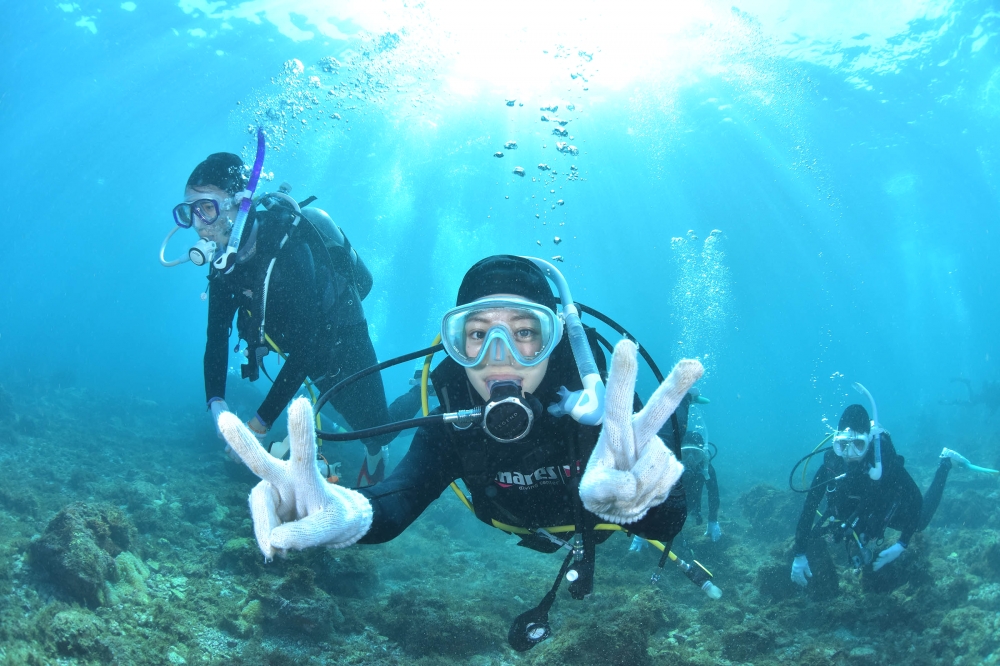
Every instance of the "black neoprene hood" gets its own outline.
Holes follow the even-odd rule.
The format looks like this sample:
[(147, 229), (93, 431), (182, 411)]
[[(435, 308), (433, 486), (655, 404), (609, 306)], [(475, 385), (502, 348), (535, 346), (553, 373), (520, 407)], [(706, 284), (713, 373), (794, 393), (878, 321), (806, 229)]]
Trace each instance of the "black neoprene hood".
[(466, 274), (459, 289), (456, 306), (461, 306), (481, 298), (495, 294), (508, 294), (517, 295), (550, 308), (554, 313), (557, 308), (557, 301), (542, 271), (527, 259), (511, 255), (496, 255), (484, 259), (475, 264)]
[(838, 429), (842, 431), (850, 428), (853, 432), (860, 433), (869, 433), (871, 427), (869, 415), (862, 405), (854, 404), (847, 407), (840, 418)]

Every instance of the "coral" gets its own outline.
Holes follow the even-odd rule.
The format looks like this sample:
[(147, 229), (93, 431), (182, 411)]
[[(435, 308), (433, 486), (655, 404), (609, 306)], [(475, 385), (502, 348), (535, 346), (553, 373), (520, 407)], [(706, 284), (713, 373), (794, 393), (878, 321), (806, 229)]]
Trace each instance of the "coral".
[(123, 512), (109, 505), (78, 502), (66, 507), (51, 520), (42, 536), (31, 543), (31, 563), (39, 572), (43, 572), (67, 595), (93, 607), (106, 601), (106, 582), (118, 580), (117, 565), (113, 557), (130, 548), (136, 537), (135, 530)]

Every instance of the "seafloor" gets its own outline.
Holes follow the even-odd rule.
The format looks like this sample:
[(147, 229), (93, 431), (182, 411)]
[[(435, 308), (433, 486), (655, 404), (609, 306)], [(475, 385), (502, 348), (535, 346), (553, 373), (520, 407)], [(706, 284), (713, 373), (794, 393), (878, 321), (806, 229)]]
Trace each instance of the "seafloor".
[[(558, 569), (559, 559), (515, 547), (516, 540), (475, 521), (448, 492), (398, 540), (383, 546), (307, 552), (265, 566), (255, 544), (245, 503), (253, 475), (224, 457), (207, 418), (138, 399), (33, 383), (9, 383), (0, 395), (0, 663), (11, 664), (557, 664), (990, 664), (1000, 662), (1000, 515), (996, 480), (954, 470), (939, 512), (928, 531), (915, 539), (906, 555), (878, 576), (858, 577), (844, 567), (841, 547), (818, 546), (810, 555), (814, 577), (807, 593), (789, 583), (791, 535), (802, 499), (777, 485), (728, 483), (722, 470), (724, 540), (712, 546), (695, 526), (686, 529), (688, 548), (713, 571), (725, 597), (712, 602), (670, 566), (657, 586), (648, 582), (657, 558), (652, 550), (629, 554), (627, 537), (615, 535), (599, 549), (596, 591), (586, 602), (572, 601), (563, 588), (551, 615), (555, 636), (524, 655), (508, 649), (505, 636), (513, 618), (539, 601)], [(934, 467), (908, 465), (923, 488)], [(996, 441), (979, 444), (978, 454), (997, 456)]]

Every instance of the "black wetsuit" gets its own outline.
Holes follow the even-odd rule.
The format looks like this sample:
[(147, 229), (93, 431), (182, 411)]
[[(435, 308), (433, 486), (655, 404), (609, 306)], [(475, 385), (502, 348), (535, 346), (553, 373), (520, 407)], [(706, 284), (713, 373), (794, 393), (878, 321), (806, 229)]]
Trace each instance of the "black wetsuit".
[[(826, 509), (823, 515), (836, 517), (834, 535), (853, 539), (851, 532), (858, 535), (862, 545), (878, 543), (887, 527), (902, 532), (899, 541), (906, 546), (915, 532), (923, 530), (930, 521), (940, 501), (951, 464), (951, 460), (944, 458), (926, 495), (922, 497), (918, 487), (904, 467), (904, 457), (896, 453), (889, 434), (881, 435), (883, 473), (878, 481), (870, 479), (868, 472), (874, 465), (874, 441), (860, 463), (847, 463), (830, 449), (824, 456), (823, 465), (815, 474), (797, 526), (794, 555), (805, 555), (812, 536), (820, 503), (826, 497)], [(846, 522), (849, 529), (839, 532), (835, 529)], [(836, 481), (832, 479), (846, 472), (846, 477)]]
[[(348, 375), (377, 363), (348, 255), (340, 258), (327, 249), (317, 231), (304, 219), (293, 229), (294, 214), (287, 208), (276, 207), (268, 211), (251, 211), (243, 238), (249, 238), (256, 223), (256, 248), (248, 260), (236, 266), (228, 276), (212, 268), (209, 278), (209, 314), (204, 369), (207, 400), (225, 397), (229, 353), (228, 346), (234, 314), (240, 337), (248, 342), (251, 349), (270, 346), (261, 336), (262, 318), (264, 331), (287, 357), (256, 415), (269, 428), (309, 376), (321, 392)], [(356, 429), (380, 425), (394, 419), (411, 417), (417, 404), (409, 399), (393, 419), (389, 416), (381, 376), (376, 372), (333, 399), (333, 406)], [(364, 441), (371, 451), (392, 439), (392, 434)], [(289, 239), (280, 247), (283, 237), (290, 232)]]
[[(718, 522), (718, 513), (720, 502), (719, 488), (715, 469), (706, 454), (699, 465), (690, 465), (685, 461), (685, 468), (683, 479), (689, 513), (693, 515), (698, 526), (702, 523), (701, 503), (703, 490), (707, 487), (708, 493), (708, 522)], [(704, 465), (708, 470), (708, 478), (706, 479), (704, 472)]]
[[(447, 423), (419, 428), (407, 453), (392, 474), (382, 484), (360, 491), (370, 499), (374, 510), (373, 524), (361, 543), (381, 543), (397, 537), (453, 480), (462, 479), (470, 492), (477, 517), (488, 525), (533, 529), (567, 525), (592, 526), (603, 521), (583, 508), (578, 492), (578, 484), (600, 431), (600, 426), (583, 426), (567, 416), (556, 418), (544, 411), (536, 420), (528, 437), (514, 444), (501, 444), (488, 437), (478, 425), (462, 431)], [(669, 543), (680, 530), (686, 517), (683, 490), (678, 483), (665, 502), (651, 509), (642, 520), (623, 526), (632, 533)], [(485, 404), (466, 379), (465, 370), (448, 358), (432, 373), (433, 384), (447, 412)], [(547, 374), (535, 394), (545, 407), (558, 400), (556, 392), (561, 385), (577, 391), (581, 386), (566, 338), (553, 352)], [(528, 535), (521, 544), (545, 551), (545, 541)], [(606, 370), (603, 353), (592, 344), (601, 374)], [(594, 538), (600, 542), (612, 533), (599, 530)], [(666, 442), (679, 455), (675, 441)]]

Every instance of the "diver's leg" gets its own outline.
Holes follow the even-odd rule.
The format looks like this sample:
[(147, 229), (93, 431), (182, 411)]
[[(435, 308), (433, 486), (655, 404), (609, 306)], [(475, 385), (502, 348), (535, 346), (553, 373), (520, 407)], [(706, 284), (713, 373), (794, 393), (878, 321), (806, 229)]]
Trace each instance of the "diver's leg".
[(952, 458), (944, 453), (950, 450), (945, 449), (941, 456), (940, 464), (936, 472), (933, 480), (923, 498), (920, 518), (917, 527), (917, 531), (922, 531), (927, 527), (937, 509), (942, 497), (944, 488), (949, 472), (952, 467)]
[[(390, 419), (385, 397), (384, 387), (380, 373), (373, 373), (348, 386), (331, 400), (333, 406), (345, 419), (352, 429), (358, 430), (386, 424)], [(322, 392), (349, 376), (378, 362), (373, 346), (368, 335), (367, 322), (361, 323), (341, 330), (339, 344), (332, 355), (331, 372), (315, 383)], [(395, 432), (363, 439), (367, 455), (359, 474), (359, 486), (373, 485), (384, 477), (384, 462), (382, 458), (382, 447), (390, 442), (395, 436)]]

